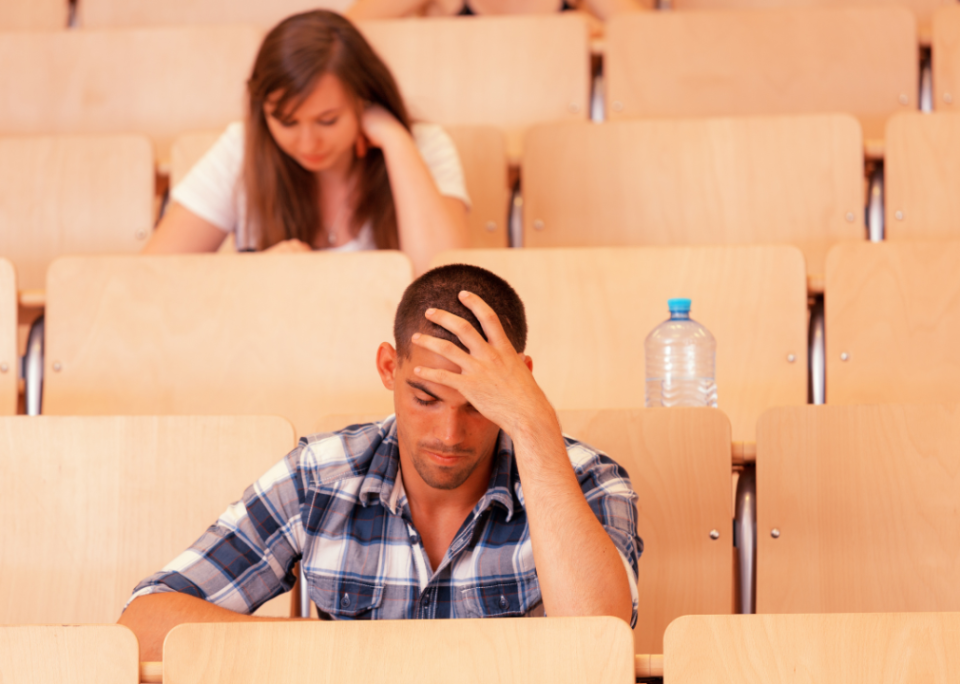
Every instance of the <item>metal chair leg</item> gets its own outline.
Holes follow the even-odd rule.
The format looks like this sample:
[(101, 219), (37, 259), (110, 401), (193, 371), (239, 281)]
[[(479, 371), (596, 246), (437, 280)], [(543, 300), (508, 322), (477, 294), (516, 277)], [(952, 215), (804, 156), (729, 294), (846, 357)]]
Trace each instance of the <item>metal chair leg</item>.
[(508, 229), (508, 243), (510, 248), (519, 248), (523, 247), (523, 200), (519, 185), (518, 183), (512, 191)]
[(808, 352), (809, 366), (808, 403), (819, 405), (825, 404), (825, 328), (824, 299), (823, 295), (818, 295), (815, 299), (811, 308), (809, 328), (809, 348)]
[(40, 416), (42, 401), (43, 370), (44, 362), (44, 316), (40, 315), (32, 324), (28, 338), (26, 353), (23, 359), (23, 367), (22, 374), (25, 384), (24, 394), (26, 413), (30, 416)]
[(918, 99), (920, 111), (927, 113), (933, 113), (933, 107), (932, 69), (931, 58), (931, 52), (929, 48), (924, 48), (921, 59), (920, 76), (920, 90)]
[(877, 163), (870, 177), (867, 212), (867, 223), (868, 239), (873, 242), (879, 242), (884, 240), (885, 232), (884, 203), (884, 170), (882, 161)]
[(299, 581), (298, 585), (299, 589), (299, 617), (308, 618), (311, 616), (310, 600), (306, 578), (302, 570), (302, 562)]
[(756, 489), (755, 466), (747, 464), (740, 475), (737, 487), (735, 518), (735, 534), (739, 572), (738, 582), (739, 590), (738, 614), (752, 614), (756, 612), (756, 570), (757, 548)]

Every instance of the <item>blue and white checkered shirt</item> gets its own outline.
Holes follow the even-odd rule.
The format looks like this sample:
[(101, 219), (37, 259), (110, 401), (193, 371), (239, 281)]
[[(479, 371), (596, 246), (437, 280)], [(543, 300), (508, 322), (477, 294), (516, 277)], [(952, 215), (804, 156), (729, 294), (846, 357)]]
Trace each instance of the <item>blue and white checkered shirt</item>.
[[(399, 473), (399, 454), (394, 416), (380, 423), (352, 426), (340, 431), (302, 438), (299, 446), (257, 481), (193, 545), (163, 569), (139, 584), (131, 598), (158, 592), (184, 592), (240, 613), (251, 613), (268, 600), (292, 588), (294, 563), (302, 560), (310, 596), (324, 614), (335, 619), (472, 618), (544, 614), (512, 441), (502, 431), (497, 442), (495, 465), (488, 488), (458, 532), (437, 569), (432, 569), (410, 514)], [(586, 500), (620, 552), (633, 594), (633, 626), (637, 617), (637, 571), (642, 542), (636, 533), (636, 498), (625, 470), (606, 455), (567, 437), (566, 447)]]

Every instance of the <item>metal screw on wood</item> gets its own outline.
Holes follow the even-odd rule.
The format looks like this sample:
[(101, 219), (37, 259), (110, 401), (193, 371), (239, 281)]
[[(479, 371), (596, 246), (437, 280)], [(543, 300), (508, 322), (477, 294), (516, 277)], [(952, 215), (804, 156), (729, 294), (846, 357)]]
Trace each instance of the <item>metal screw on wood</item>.
[(855, 216), (854, 212), (847, 212), (846, 217), (847, 222), (854, 222), (855, 218)]
[(772, 538), (777, 539), (780, 537), (781, 533), (779, 529), (777, 528), (773, 528), (770, 533)]
[(905, 94), (900, 94), (899, 99), (900, 104), (902, 105), (906, 105), (909, 103), (909, 99), (907, 95)]
[(0, 363), (0, 373), (7, 373), (9, 370), (9, 366), (5, 361), (4, 363)]
[(840, 354), (840, 360), (845, 362), (848, 361), (849, 357), (848, 353), (844, 352)]
[(147, 232), (144, 230), (140, 230), (136, 232), (136, 239), (141, 240), (145, 239), (147, 236)]
[(572, 113), (577, 114), (580, 110), (580, 106), (576, 103), (570, 103), (568, 106), (568, 110)]
[(952, 104), (953, 100), (952, 94), (948, 92), (943, 94), (943, 98), (944, 102), (948, 104)]
[(791, 353), (792, 354), (788, 354), (787, 359), (788, 363), (793, 363), (797, 360), (795, 355)]
[(56, 372), (60, 372), (62, 368), (62, 366), (60, 362), (59, 361), (55, 361), (52, 366), (53, 370)]
[(709, 535), (711, 540), (715, 540), (719, 539), (720, 535), (719, 531), (715, 529), (714, 529), (710, 531)]
[(535, 220), (534, 220), (532, 225), (533, 225), (534, 230), (540, 231), (544, 229), (544, 223), (541, 219), (537, 219)]
[(897, 221), (902, 221), (904, 217), (904, 213), (900, 210), (897, 210), (894, 215)]
[(485, 227), (488, 232), (493, 232), (495, 231), (497, 226), (495, 221), (490, 221), (486, 222)]
[(612, 107), (614, 111), (619, 112), (623, 110), (623, 106), (622, 102), (618, 101), (614, 101)]

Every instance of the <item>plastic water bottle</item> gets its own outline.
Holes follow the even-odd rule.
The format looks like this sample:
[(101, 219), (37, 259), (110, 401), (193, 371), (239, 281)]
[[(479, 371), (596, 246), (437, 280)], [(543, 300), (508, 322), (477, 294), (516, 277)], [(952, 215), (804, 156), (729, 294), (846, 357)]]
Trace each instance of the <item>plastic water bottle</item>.
[(715, 376), (716, 341), (712, 334), (704, 327), (690, 318), (691, 299), (668, 299), (670, 318), (654, 328), (645, 340), (646, 373), (645, 392), (645, 406), (650, 407), (717, 407), (717, 394)]

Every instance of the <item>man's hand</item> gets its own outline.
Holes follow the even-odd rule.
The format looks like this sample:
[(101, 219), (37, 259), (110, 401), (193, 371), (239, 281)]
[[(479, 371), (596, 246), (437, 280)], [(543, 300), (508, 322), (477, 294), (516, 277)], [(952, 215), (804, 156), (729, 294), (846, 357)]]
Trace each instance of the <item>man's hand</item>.
[(517, 439), (521, 431), (529, 428), (546, 427), (560, 436), (560, 429), (554, 410), (532, 375), (532, 361), (525, 355), (516, 351), (507, 337), (495, 312), (477, 295), (464, 291), (459, 293), (459, 300), (473, 312), (481, 324), (487, 340), (466, 320), (447, 311), (428, 308), (425, 318), (456, 335), (470, 352), (466, 352), (450, 341), (419, 333), (413, 334), (412, 343), (439, 354), (461, 368), (461, 374), (440, 369), (416, 367), (413, 372), (426, 380), (449, 387), (459, 392), (484, 416), (496, 424), (513, 439)]

